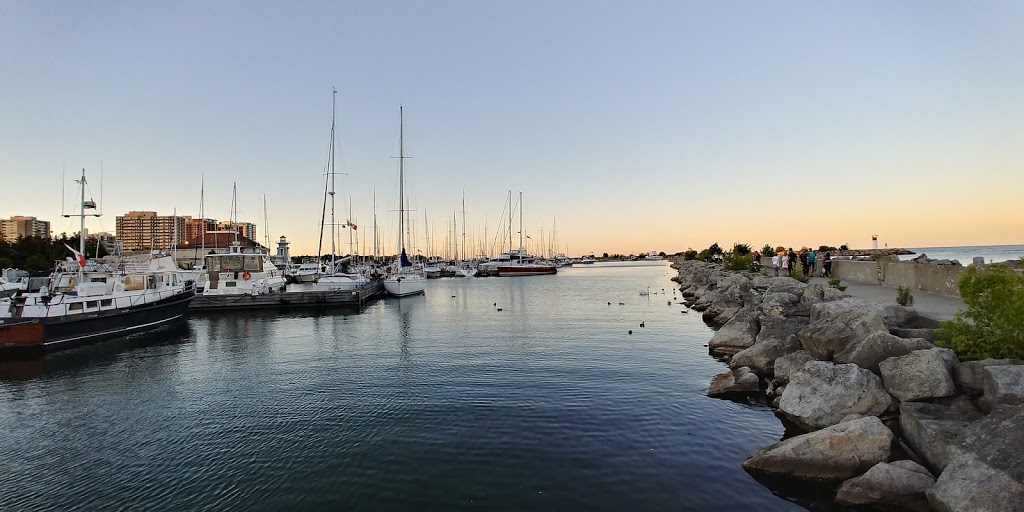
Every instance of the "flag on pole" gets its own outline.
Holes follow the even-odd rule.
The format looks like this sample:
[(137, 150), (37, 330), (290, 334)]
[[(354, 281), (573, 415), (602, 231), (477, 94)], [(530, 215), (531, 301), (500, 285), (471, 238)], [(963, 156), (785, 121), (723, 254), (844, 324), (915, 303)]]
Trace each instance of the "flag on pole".
[(84, 255), (75, 249), (74, 249), (65, 243), (64, 245), (71, 251), (72, 251), (75, 256), (79, 266), (84, 268), (86, 265), (86, 259)]

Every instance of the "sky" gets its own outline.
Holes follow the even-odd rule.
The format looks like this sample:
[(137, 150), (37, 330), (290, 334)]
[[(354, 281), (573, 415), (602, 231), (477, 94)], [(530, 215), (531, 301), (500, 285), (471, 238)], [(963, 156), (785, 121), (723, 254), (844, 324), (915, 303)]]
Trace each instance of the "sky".
[(76, 206), (74, 180), (84, 167), (104, 217), (87, 221), (89, 231), (114, 231), (115, 217), (134, 209), (199, 217), (201, 193), (206, 217), (229, 219), (233, 183), (237, 183), (238, 218), (291, 242), (293, 255), (317, 253), (330, 139), (332, 87), (337, 91), (337, 223), (351, 218), (359, 227), (360, 253), (371, 253), (374, 200), (381, 244), (393, 254), (397, 239), (399, 107), (403, 105), (408, 198), (414, 238), (409, 252), (442, 251), (454, 214), (461, 239), (463, 193), (471, 250), (494, 244), (509, 192), (523, 197), (522, 222), (534, 253), (542, 240), (571, 255), (700, 249), (711, 244), (871, 246), (871, 234), (890, 247), (1024, 244), (1024, 1), (908, 1), (548, 1), (198, 2), (64, 2), (0, 0), (0, 173), (4, 191), (0, 216), (29, 215), (52, 221), (54, 233), (77, 232), (77, 221), (60, 215)]

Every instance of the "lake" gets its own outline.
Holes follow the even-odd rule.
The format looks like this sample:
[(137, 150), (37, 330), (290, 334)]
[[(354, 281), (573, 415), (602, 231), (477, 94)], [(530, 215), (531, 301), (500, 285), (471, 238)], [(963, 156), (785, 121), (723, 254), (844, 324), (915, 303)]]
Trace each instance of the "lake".
[[(726, 366), (710, 357), (705, 346), (712, 333), (695, 311), (685, 315), (667, 263), (641, 266), (595, 265), (561, 270), (556, 276), (431, 280), (423, 297), (379, 300), (360, 313), (230, 313), (193, 316), (176, 327), (49, 356), (41, 361), (0, 364), (0, 510), (96, 509), (165, 510), (735, 510), (802, 509), (791, 497), (781, 498), (743, 471), (739, 464), (754, 451), (779, 440), (784, 429), (768, 408), (706, 398), (708, 381)], [(828, 509), (828, 504), (801, 496), (801, 504)]]

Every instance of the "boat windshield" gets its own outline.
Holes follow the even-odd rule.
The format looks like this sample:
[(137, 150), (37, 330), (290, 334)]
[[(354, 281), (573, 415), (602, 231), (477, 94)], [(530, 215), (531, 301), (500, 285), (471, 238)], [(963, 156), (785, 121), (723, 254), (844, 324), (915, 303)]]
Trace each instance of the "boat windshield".
[(223, 254), (225, 255), (211, 255), (206, 257), (206, 267), (211, 272), (231, 272), (246, 271), (255, 272), (263, 270), (262, 257), (259, 255)]

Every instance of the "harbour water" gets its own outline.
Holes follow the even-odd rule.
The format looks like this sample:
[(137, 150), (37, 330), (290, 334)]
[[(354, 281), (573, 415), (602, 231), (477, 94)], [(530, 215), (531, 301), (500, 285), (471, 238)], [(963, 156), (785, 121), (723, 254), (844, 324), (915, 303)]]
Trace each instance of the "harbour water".
[(1014, 260), (1024, 257), (1024, 245), (998, 245), (994, 246), (971, 246), (949, 247), (933, 247), (915, 248), (909, 249), (917, 254), (900, 256), (900, 259), (905, 260), (913, 258), (925, 253), (929, 258), (959, 260), (962, 265), (970, 265), (975, 257), (983, 257), (986, 263)]
[(472, 510), (783, 510), (829, 506), (806, 496), (783, 498), (745, 473), (739, 465), (749, 454), (780, 439), (784, 429), (769, 409), (706, 398), (707, 382), (725, 366), (707, 355), (708, 326), (673, 300), (673, 271), (665, 263), (654, 266), (592, 266), (562, 270), (557, 276), (430, 280), (425, 297), (380, 300), (361, 313), (297, 314), (238, 313), (197, 315), (178, 327), (54, 355), (41, 361), (0, 365), (0, 510)]

